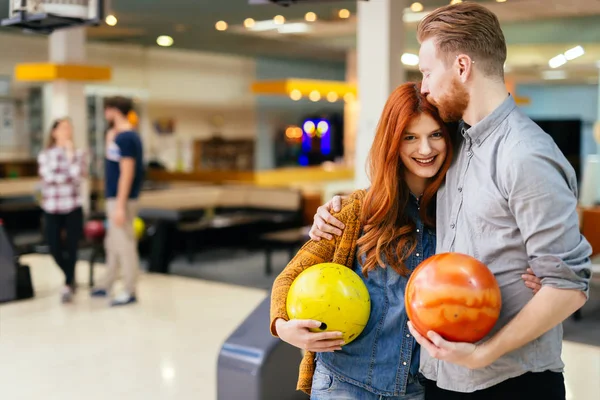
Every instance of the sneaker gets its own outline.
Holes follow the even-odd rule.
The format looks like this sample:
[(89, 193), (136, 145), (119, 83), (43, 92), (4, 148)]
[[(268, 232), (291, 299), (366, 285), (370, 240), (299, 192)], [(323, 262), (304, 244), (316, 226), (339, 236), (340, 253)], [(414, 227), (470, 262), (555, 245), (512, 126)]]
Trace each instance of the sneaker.
[(107, 297), (107, 291), (103, 289), (95, 289), (91, 291), (91, 297)]
[(111, 304), (111, 306), (121, 306), (130, 304), (138, 302), (135, 295), (131, 295), (127, 293), (124, 293), (114, 298)]
[(64, 286), (61, 293), (61, 302), (64, 303), (71, 303), (73, 299), (73, 293), (72, 289), (68, 286)]

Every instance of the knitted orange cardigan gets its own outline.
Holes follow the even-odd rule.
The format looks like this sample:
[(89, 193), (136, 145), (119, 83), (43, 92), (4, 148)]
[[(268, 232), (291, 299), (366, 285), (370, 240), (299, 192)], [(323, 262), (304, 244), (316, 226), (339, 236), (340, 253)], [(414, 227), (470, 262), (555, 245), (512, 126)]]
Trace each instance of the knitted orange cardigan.
[[(273, 286), (271, 296), (271, 307), (270, 311), (271, 323), (270, 329), (272, 335), (277, 336), (275, 328), (275, 322), (279, 317), (287, 321), (286, 301), (288, 292), (293, 281), (303, 270), (318, 263), (331, 262), (341, 264), (353, 269), (355, 259), (357, 242), (361, 231), (360, 212), (366, 191), (362, 190), (355, 192), (343, 201), (341, 212), (333, 214), (337, 219), (344, 223), (345, 227), (341, 237), (334, 235), (334, 239), (330, 240), (310, 241), (305, 244), (276, 279)], [(306, 351), (301, 361), (297, 389), (310, 394), (315, 365), (314, 353)]]

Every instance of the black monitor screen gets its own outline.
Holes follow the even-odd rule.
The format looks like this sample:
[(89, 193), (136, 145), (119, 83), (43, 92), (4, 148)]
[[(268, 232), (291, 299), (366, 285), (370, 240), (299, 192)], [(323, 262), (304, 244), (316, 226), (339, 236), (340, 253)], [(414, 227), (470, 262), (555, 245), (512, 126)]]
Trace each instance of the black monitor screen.
[(534, 120), (541, 128), (553, 138), (557, 145), (574, 168), (579, 182), (581, 178), (581, 140), (582, 120)]

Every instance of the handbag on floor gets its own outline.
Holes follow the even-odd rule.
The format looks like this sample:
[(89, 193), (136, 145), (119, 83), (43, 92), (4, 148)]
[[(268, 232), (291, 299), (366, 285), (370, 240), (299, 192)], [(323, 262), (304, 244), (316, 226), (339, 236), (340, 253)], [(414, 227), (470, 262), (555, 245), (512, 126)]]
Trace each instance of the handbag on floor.
[(16, 296), (17, 300), (29, 299), (34, 297), (34, 292), (30, 268), (28, 265), (21, 265), (20, 263), (16, 263), (17, 270), (16, 279), (17, 288), (16, 289)]
[(21, 265), (19, 261), (19, 257), (15, 254), (11, 240), (4, 228), (0, 219), (0, 303), (24, 299), (32, 298), (34, 295), (31, 273), (29, 266)]

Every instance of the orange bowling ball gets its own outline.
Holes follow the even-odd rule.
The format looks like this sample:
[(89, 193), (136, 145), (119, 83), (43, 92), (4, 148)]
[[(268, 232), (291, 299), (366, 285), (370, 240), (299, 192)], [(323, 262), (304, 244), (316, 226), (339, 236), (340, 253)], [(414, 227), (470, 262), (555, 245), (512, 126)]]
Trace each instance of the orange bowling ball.
[(427, 331), (435, 331), (448, 341), (474, 343), (480, 341), (492, 330), (498, 319), (501, 309), (501, 293), (495, 277), (485, 264), (470, 256), (458, 253), (443, 253), (431, 257), (423, 261), (410, 276), (406, 289), (405, 302), (408, 318), (419, 333), (427, 338)]

